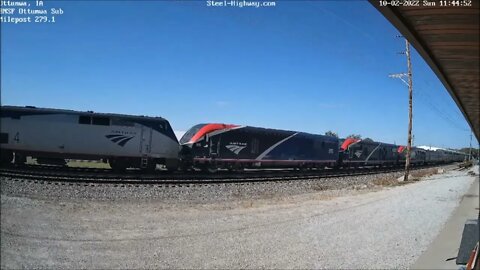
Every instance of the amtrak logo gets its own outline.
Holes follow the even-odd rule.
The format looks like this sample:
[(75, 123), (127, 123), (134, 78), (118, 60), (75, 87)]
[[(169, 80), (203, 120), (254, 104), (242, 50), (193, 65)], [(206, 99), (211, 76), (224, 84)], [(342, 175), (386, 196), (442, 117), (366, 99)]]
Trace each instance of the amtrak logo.
[(230, 145), (226, 145), (225, 147), (237, 155), (245, 148), (246, 148), (246, 143), (245, 145), (229, 144)]
[(106, 135), (105, 137), (122, 147), (129, 141), (133, 138), (135, 137), (133, 136), (129, 136), (116, 134), (112, 134), (110, 135)]
[(363, 151), (362, 150), (358, 150), (357, 151), (356, 150), (354, 154), (357, 158), (361, 158), (359, 157), (361, 156)]

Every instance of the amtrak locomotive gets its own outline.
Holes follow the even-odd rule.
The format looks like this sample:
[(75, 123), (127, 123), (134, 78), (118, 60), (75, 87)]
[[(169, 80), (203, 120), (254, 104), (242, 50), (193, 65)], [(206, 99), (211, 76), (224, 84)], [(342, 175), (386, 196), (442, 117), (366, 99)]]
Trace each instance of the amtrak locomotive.
[(180, 140), (182, 147), (181, 156), (183, 164), (212, 171), (222, 167), (230, 169), (250, 167), (264, 167), (268, 168), (283, 167), (306, 168), (317, 168), (332, 167), (336, 164), (338, 157), (338, 139), (334, 137), (290, 131), (244, 126), (217, 124), (199, 124), (188, 131)]
[(106, 160), (114, 170), (122, 170), (128, 167), (134, 167), (146, 169), (154, 169), (157, 164), (163, 164), (169, 169), (176, 169), (178, 165), (178, 142), (170, 125), (166, 119), (159, 117), (134, 116), (117, 114), (109, 114), (52, 109), (44, 109), (29, 107), (2, 106), (0, 111), (1, 123), (0, 127), (1, 151), (1, 158), (3, 162), (13, 161), (18, 164), (25, 162), (27, 156), (37, 158), (37, 162), (63, 164), (65, 159)]

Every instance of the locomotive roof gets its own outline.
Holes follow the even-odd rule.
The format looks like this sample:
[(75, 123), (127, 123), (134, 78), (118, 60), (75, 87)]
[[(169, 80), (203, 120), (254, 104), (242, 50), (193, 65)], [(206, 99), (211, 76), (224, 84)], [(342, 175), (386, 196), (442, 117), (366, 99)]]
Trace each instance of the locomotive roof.
[(353, 139), (357, 141), (355, 142), (366, 144), (377, 144), (381, 143), (382, 145), (394, 147), (398, 147), (399, 145), (377, 141), (375, 141), (369, 138), (365, 139), (356, 139), (352, 138), (348, 137), (350, 138), (342, 138), (338, 140), (342, 143), (343, 143), (348, 139)]
[(65, 109), (43, 108), (39, 108), (32, 106), (27, 106), (23, 107), (19, 106), (12, 106), (6, 105), (1, 107), (1, 111), (8, 110), (12, 111), (25, 112), (35, 112), (49, 114), (64, 114), (79, 115), (94, 116), (113, 117), (117, 117), (133, 119), (141, 119), (145, 120), (146, 119), (160, 121), (168, 121), (162, 117), (157, 117), (138, 115), (131, 115), (111, 113), (102, 113), (90, 111), (78, 111)]
[(338, 138), (331, 136), (318, 134), (314, 134), (305, 132), (289, 130), (274, 129), (272, 128), (257, 127), (245, 125), (236, 125), (220, 123), (204, 123), (196, 125), (190, 129), (201, 127), (209, 125), (216, 125), (233, 127), (233, 126), (237, 128), (246, 129), (256, 130), (262, 132), (276, 133), (285, 134), (296, 133), (300, 134), (316, 136), (320, 136), (328, 138), (332, 140), (338, 140)]
[(331, 136), (319, 134), (310, 133), (301, 131), (287, 130), (276, 129), (270, 128), (259, 127), (249, 126), (244, 126), (244, 127), (261, 131), (265, 132), (278, 133), (286, 133), (284, 134), (293, 133), (291, 132), (305, 135), (318, 136), (324, 137), (333, 140), (338, 140), (338, 138)]

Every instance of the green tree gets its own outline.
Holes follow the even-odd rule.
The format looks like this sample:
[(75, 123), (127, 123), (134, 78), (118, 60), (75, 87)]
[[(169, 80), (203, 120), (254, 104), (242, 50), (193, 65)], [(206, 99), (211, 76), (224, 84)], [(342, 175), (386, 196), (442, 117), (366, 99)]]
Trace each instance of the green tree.
[(357, 134), (352, 134), (346, 137), (349, 138), (360, 139), (363, 137), (361, 135)]
[(331, 136), (334, 137), (339, 138), (338, 134), (335, 132), (328, 130), (330, 131), (325, 132), (326, 137), (327, 136)]
[[(475, 158), (475, 159), (479, 157), (479, 149), (473, 148), (472, 147), (471, 153), (473, 158)], [(470, 152), (470, 148), (466, 147), (468, 148), (463, 148), (456, 150), (462, 152), (468, 155)]]

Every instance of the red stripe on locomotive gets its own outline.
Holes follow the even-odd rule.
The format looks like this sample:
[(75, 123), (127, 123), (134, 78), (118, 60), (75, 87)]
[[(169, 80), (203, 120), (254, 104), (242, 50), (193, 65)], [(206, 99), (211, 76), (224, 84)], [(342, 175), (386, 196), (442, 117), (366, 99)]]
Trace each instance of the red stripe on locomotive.
[(359, 141), (360, 141), (359, 139), (351, 138), (347, 138), (343, 143), (340, 148), (340, 149), (344, 151), (347, 150), (350, 145)]
[(238, 125), (226, 124), (208, 124), (204, 126), (190, 139), (189, 143), (194, 143), (204, 136), (205, 135), (214, 131), (231, 128), (238, 127)]

